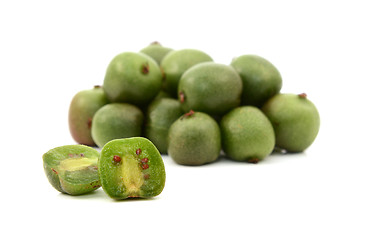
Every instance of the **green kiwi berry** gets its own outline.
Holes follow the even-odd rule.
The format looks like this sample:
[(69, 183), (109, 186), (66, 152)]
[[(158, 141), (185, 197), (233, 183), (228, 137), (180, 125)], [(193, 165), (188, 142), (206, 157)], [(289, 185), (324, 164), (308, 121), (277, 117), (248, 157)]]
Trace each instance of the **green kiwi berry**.
[(167, 98), (162, 98), (152, 102), (149, 106), (147, 111), (145, 129), (145, 135), (148, 139), (152, 141), (162, 154), (166, 154), (168, 146), (167, 140), (168, 134), (169, 129), (173, 122), (177, 120), (183, 113), (182, 108), (181, 110), (180, 102), (175, 99)]
[(78, 92), (73, 98), (70, 104), (68, 116), (69, 128), (71, 134), (73, 138), (77, 143), (92, 146), (96, 145), (93, 140), (91, 135), (91, 131), (92, 119), (96, 111), (109, 102), (103, 90), (100, 86), (95, 86), (93, 89), (85, 90)]
[(166, 47), (162, 46), (159, 42), (155, 41), (156, 42), (153, 42), (148, 46), (140, 50), (140, 52), (145, 54), (151, 57), (160, 65), (162, 60), (169, 52), (173, 51), (173, 49)]
[(239, 106), (242, 90), (242, 82), (240, 77), (236, 71), (231, 67), (227, 65), (210, 62), (204, 62), (196, 65), (187, 70), (182, 76), (179, 83), (178, 92), (178, 98), (180, 101), (184, 112), (188, 112), (190, 110), (205, 112), (211, 115), (222, 115), (234, 108)]
[(273, 151), (275, 143), (275, 139), (273, 127), (267, 117), (263, 113), (262, 111), (255, 107), (251, 106), (242, 106), (232, 110), (223, 117), (220, 123), (221, 134), (222, 138), (222, 147), (227, 156), (234, 160), (251, 162), (255, 163), (265, 158)]
[(164, 76), (164, 89), (168, 92), (175, 97), (177, 96), (178, 86), (179, 81), (183, 73), (191, 67), (199, 63), (213, 61), (211, 57), (205, 53), (201, 51), (193, 49), (182, 49), (180, 50), (176, 50), (169, 53), (164, 57), (160, 65), (162, 69)]
[(67, 146), (56, 147), (43, 154), (43, 165), (45, 173), (51, 185), (58, 191), (72, 195), (78, 195), (90, 192), (100, 187), (97, 163), (99, 156), (99, 152), (93, 148), (82, 145), (65, 145)]
[(123, 199), (136, 197), (143, 198), (149, 198), (159, 195), (162, 191), (165, 185), (165, 179), (166, 177), (164, 164), (161, 156), (158, 150), (148, 139), (140, 137), (134, 137), (132, 138), (118, 139), (110, 141), (103, 147), (100, 156), (98, 166), (102, 187), (109, 196), (114, 199)]
[(125, 102), (140, 106), (146, 105), (157, 95), (161, 88), (162, 80), (162, 73), (157, 63), (150, 57), (142, 53), (125, 52), (118, 55), (109, 63), (104, 80), (103, 88), (108, 98), (111, 102)]
[(216, 121), (206, 113), (191, 111), (183, 115), (172, 124), (169, 130), (168, 137), (168, 153), (175, 162), (182, 165), (200, 165), (216, 161), (221, 151), (221, 139), (219, 127)]
[(94, 116), (92, 122), (92, 136), (95, 142), (99, 147), (103, 147), (106, 143), (114, 139), (133, 137), (136, 137), (141, 135), (143, 121), (144, 117), (142, 111), (137, 107), (131, 104), (125, 103), (110, 103), (99, 109)]
[(262, 108), (262, 109), (273, 125), (276, 137), (276, 146), (290, 152), (301, 152), (308, 148), (314, 141), (319, 131), (320, 123), (320, 118), (318, 110), (312, 102), (307, 99), (307, 95), (303, 93), (298, 95), (294, 94), (278, 94), (267, 101)]
[(263, 105), (265, 101), (279, 92), (282, 86), (282, 79), (280, 74), (276, 67), (272, 63), (265, 59), (259, 56), (253, 55), (243, 55), (236, 58), (232, 61), (231, 66), (234, 67), (241, 77), (243, 84), (243, 91), (241, 101), (242, 105), (251, 105), (259, 107)]

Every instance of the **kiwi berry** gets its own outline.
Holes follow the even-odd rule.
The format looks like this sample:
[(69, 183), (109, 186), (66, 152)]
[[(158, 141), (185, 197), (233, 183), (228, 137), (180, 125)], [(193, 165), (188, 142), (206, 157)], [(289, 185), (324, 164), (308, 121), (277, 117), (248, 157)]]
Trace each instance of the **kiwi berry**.
[(108, 98), (112, 102), (124, 102), (133, 104), (139, 106), (143, 106), (147, 104), (157, 95), (161, 88), (162, 80), (162, 73), (157, 63), (150, 57), (142, 53), (124, 52), (114, 57), (107, 67), (106, 74), (104, 79), (103, 88)]
[(289, 94), (280, 94), (276, 95), (267, 101), (262, 108), (263, 111), (271, 122), (275, 132), (276, 140), (276, 146), (289, 152), (301, 152), (308, 148), (314, 141), (319, 131), (320, 123), (320, 118), (319, 113), (316, 107), (307, 97), (306, 93), (298, 94)]
[(94, 116), (92, 122), (92, 136), (96, 144), (101, 148), (108, 142), (114, 139), (116, 139), (141, 136), (142, 130), (142, 126), (144, 117), (142, 111), (137, 107), (131, 104), (125, 103), (110, 103), (99, 109)]
[(164, 83), (163, 88), (174, 97), (177, 97), (178, 85), (179, 81), (183, 73), (191, 67), (199, 63), (213, 61), (213, 59), (207, 54), (201, 51), (194, 49), (182, 49), (180, 50), (175, 50), (167, 54), (163, 59), (160, 66), (162, 70), (164, 79)]
[(118, 139), (108, 142), (102, 149), (98, 164), (101, 183), (104, 190), (111, 198), (119, 200), (122, 199), (139, 197), (140, 198), (149, 198), (159, 195), (162, 191), (165, 185), (165, 180), (166, 176), (164, 164), (160, 154), (156, 147), (148, 139), (141, 137), (134, 137), (132, 138)]
[(91, 135), (92, 119), (96, 111), (100, 109), (104, 105), (108, 104), (108, 100), (103, 90), (100, 86), (95, 86), (93, 89), (85, 90), (78, 92), (73, 98), (70, 104), (68, 115), (68, 120), (70, 133), (73, 138), (77, 143), (92, 146), (96, 145)]
[(162, 46), (159, 42), (155, 41), (156, 42), (152, 42), (151, 44), (144, 48), (139, 51), (151, 57), (156, 61), (158, 65), (160, 65), (162, 60), (169, 52), (173, 51), (173, 49), (166, 47)]
[(51, 185), (58, 191), (72, 195), (81, 195), (95, 190), (100, 187), (97, 162), (99, 157), (99, 152), (93, 148), (82, 145), (68, 145), (54, 148), (43, 154), (43, 165), (45, 173)]
[(255, 55), (243, 55), (236, 58), (232, 61), (231, 66), (235, 68), (238, 73), (241, 77), (243, 84), (243, 90), (241, 99), (242, 105), (251, 105), (259, 107), (263, 105), (265, 101), (279, 92), (282, 86), (282, 78), (278, 70), (272, 63), (265, 59), (259, 56)]
[(146, 116), (145, 131), (145, 135), (148, 139), (152, 141), (162, 154), (166, 154), (167, 152), (168, 144), (167, 140), (169, 129), (173, 122), (177, 120), (183, 113), (182, 108), (181, 110), (180, 102), (175, 99), (167, 98), (162, 98), (154, 101), (149, 105)]
[(227, 156), (236, 161), (245, 161), (255, 163), (264, 159), (273, 151), (275, 143), (275, 139), (273, 127), (268, 119), (261, 110), (253, 106), (242, 106), (232, 110), (222, 118), (220, 125), (222, 140), (222, 147)]
[(199, 112), (195, 112), (191, 110), (191, 111), (183, 115), (172, 124), (169, 130), (168, 137), (168, 153), (175, 162), (182, 165), (202, 165), (206, 163), (214, 162), (219, 156), (221, 149), (221, 139), (219, 127), (216, 121), (206, 113)]
[(187, 112), (191, 110), (204, 112), (213, 115), (222, 115), (234, 108), (239, 106), (242, 90), (242, 82), (240, 77), (236, 71), (231, 67), (227, 65), (210, 62), (203, 63), (200, 63), (188, 69), (181, 77), (178, 88), (178, 98), (181, 103), (183, 111)]

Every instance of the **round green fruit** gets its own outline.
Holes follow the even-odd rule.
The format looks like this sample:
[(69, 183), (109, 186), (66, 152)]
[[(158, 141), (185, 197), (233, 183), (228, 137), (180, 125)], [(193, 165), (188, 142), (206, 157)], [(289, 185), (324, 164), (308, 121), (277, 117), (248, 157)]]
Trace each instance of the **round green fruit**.
[(245, 161), (255, 163), (265, 158), (273, 151), (275, 143), (275, 139), (273, 127), (267, 117), (258, 108), (251, 106), (243, 106), (234, 109), (224, 116), (223, 117), (220, 123), (221, 134), (222, 138), (222, 147), (227, 156), (234, 160), (241, 161)]
[(281, 90), (282, 84), (282, 79), (280, 74), (276, 67), (271, 63), (267, 60), (259, 56), (253, 55), (243, 55), (236, 58), (232, 61), (231, 66), (235, 68), (238, 73), (241, 77), (243, 84), (243, 91), (241, 99), (241, 103), (244, 105), (251, 105), (261, 107), (264, 103), (268, 99), (276, 94)]
[(295, 94), (278, 94), (267, 101), (262, 108), (263, 111), (269, 119), (274, 127), (276, 138), (276, 146), (289, 152), (301, 152), (308, 148), (314, 141), (319, 131), (320, 123), (320, 118), (318, 110), (312, 102), (308, 100), (305, 93), (297, 95)]
[(142, 53), (125, 52), (118, 55), (112, 60), (108, 66), (104, 80), (103, 88), (108, 98), (111, 102), (125, 102), (140, 106), (146, 105), (157, 95), (160, 90), (162, 82), (162, 73), (157, 63), (150, 57)]
[(168, 143), (167, 141), (169, 129), (173, 122), (177, 120), (183, 113), (179, 101), (169, 98), (162, 98), (152, 102), (149, 106), (146, 117), (145, 131), (145, 135), (148, 139), (152, 141), (162, 154), (167, 154)]
[(215, 161), (219, 156), (221, 149), (221, 139), (219, 127), (217, 123), (213, 118), (206, 114), (201, 112), (196, 112), (190, 111), (182, 116), (171, 125), (168, 136), (168, 153), (175, 162), (182, 165), (201, 165)]
[(143, 120), (144, 117), (142, 111), (137, 107), (133, 105), (126, 103), (111, 103), (106, 105), (97, 111), (93, 118), (92, 123), (92, 136), (95, 142), (99, 147), (103, 147), (106, 143), (114, 139), (126, 138), (133, 137), (137, 137), (141, 135)]
[(119, 200), (122, 199), (139, 197), (140, 198), (149, 198), (159, 195), (162, 191), (165, 185), (165, 179), (166, 177), (164, 163), (158, 150), (148, 139), (140, 137), (132, 137), (134, 138), (119, 139), (113, 140), (107, 143), (102, 149), (98, 165), (101, 183), (104, 190), (111, 198)]
[(81, 195), (95, 190), (100, 187), (97, 163), (98, 162), (99, 152), (93, 148), (82, 145), (67, 145), (65, 146), (57, 147), (46, 152), (43, 156), (43, 165), (45, 173), (51, 185), (58, 191), (72, 195)]
[(173, 49), (162, 46), (159, 42), (153, 42), (148, 46), (140, 50), (140, 52), (145, 54), (151, 57), (156, 61), (158, 65), (160, 65), (162, 60), (169, 52), (173, 51)]
[(183, 111), (187, 112), (191, 110), (204, 112), (213, 115), (222, 115), (239, 105), (242, 91), (242, 82), (237, 72), (232, 67), (222, 64), (211, 62), (204, 63), (201, 63), (194, 66), (189, 69), (183, 74), (179, 83), (178, 92), (178, 98), (181, 103)]
[(191, 67), (199, 63), (204, 62), (208, 62), (213, 61), (211, 57), (205, 53), (201, 51), (193, 49), (184, 49), (180, 50), (176, 50), (169, 53), (164, 57), (161, 63), (161, 67), (164, 75), (164, 89), (176, 98), (178, 89), (178, 84), (183, 73)]
[(77, 143), (92, 146), (96, 145), (93, 140), (91, 135), (91, 131), (92, 119), (96, 111), (100, 109), (103, 106), (109, 102), (105, 95), (103, 89), (99, 86), (95, 86), (93, 89), (85, 90), (78, 92), (73, 98), (70, 104), (68, 116), (69, 128), (72, 137)]

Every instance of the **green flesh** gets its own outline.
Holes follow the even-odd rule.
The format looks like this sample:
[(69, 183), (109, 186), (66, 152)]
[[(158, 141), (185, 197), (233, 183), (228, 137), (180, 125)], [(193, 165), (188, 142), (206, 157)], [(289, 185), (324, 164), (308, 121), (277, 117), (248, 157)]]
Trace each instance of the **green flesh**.
[[(118, 199), (124, 199), (134, 197), (148, 198), (156, 196), (162, 192), (165, 184), (165, 170), (163, 161), (159, 152), (155, 146), (148, 139), (140, 137), (132, 137), (134, 138), (119, 139), (113, 140), (107, 143), (102, 149), (98, 165), (102, 186), (104, 190), (111, 198)], [(148, 160), (148, 168), (144, 170), (142, 161), (140, 161), (146, 157)], [(121, 161), (116, 163), (113, 159), (116, 156), (120, 157)], [(137, 156), (137, 150), (140, 149), (140, 154)]]
[(64, 171), (68, 170), (69, 171), (74, 171), (81, 170), (87, 167), (91, 166), (95, 164), (96, 166), (97, 162), (97, 158), (90, 158), (83, 157), (79, 158), (72, 158), (66, 159), (60, 162), (59, 166), (59, 170)]
[(143, 185), (144, 181), (143, 175), (141, 169), (140, 162), (140, 158), (131, 154), (127, 154), (123, 156), (122, 157), (122, 166), (121, 166), (118, 174), (121, 178), (117, 180), (120, 181), (121, 179), (123, 183), (123, 187), (128, 190), (127, 191), (128, 195), (134, 197), (139, 196), (141, 186)]
[(90, 192), (100, 187), (97, 162), (98, 162), (99, 151), (83, 145), (67, 145), (65, 146), (59, 147), (52, 149), (43, 155), (43, 162), (44, 170), (51, 185), (58, 191), (72, 195), (78, 195)]

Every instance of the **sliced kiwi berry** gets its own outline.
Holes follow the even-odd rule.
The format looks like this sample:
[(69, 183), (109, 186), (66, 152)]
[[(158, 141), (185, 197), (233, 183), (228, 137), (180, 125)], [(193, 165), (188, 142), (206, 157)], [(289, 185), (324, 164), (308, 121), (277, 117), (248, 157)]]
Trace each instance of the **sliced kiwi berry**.
[(166, 175), (163, 161), (159, 152), (152, 142), (145, 138), (141, 137), (131, 137), (133, 138), (118, 139), (108, 142), (102, 149), (98, 164), (101, 183), (104, 190), (111, 198), (119, 200), (129, 198), (148, 198), (156, 196), (160, 194), (164, 188)]
[(47, 177), (52, 186), (60, 192), (72, 195), (81, 195), (95, 190), (100, 187), (97, 162), (98, 162), (99, 152), (93, 148), (82, 145), (67, 145), (65, 146), (57, 147), (46, 152), (43, 156), (43, 166)]

